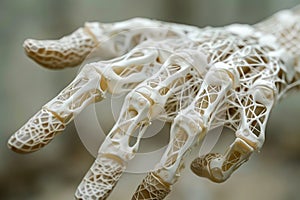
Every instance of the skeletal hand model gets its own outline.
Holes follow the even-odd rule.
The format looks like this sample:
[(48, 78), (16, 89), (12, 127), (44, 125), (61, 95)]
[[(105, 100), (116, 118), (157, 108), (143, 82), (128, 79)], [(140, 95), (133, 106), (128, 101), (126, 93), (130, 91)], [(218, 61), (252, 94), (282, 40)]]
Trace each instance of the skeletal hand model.
[(48, 41), (26, 40), (24, 44), (27, 55), (40, 64), (48, 68), (57, 69), (79, 65), (96, 46), (111, 60), (103, 60), (85, 65), (74, 81), (46, 105), (9, 139), (8, 146), (16, 152), (27, 153), (38, 150), (47, 144), (59, 133), (63, 131), (68, 123), (89, 104), (100, 101), (104, 98), (106, 93), (128, 93), (122, 108), (120, 116), (100, 148), (96, 160), (83, 179), (76, 192), (76, 199), (106, 199), (117, 183), (128, 162), (135, 156), (142, 136), (153, 119), (162, 119), (172, 123), (170, 140), (166, 151), (154, 171), (150, 172), (138, 187), (132, 199), (140, 199), (155, 200), (164, 199), (179, 176), (185, 153), (212, 128), (223, 125), (235, 131), (236, 138), (224, 154), (212, 153), (196, 158), (191, 165), (192, 171), (199, 176), (208, 178), (215, 182), (222, 182), (229, 178), (233, 171), (249, 159), (250, 155), (262, 147), (264, 140), (266, 123), (272, 108), (277, 101), (291, 89), (299, 87), (300, 79), (300, 66), (298, 60), (300, 49), (300, 20), (297, 9), (279, 12), (269, 19), (253, 26), (245, 25), (233, 25), (220, 28), (209, 28), (200, 29), (196, 27), (162, 22), (146, 19), (135, 19), (111, 24), (89, 23), (72, 34), (56, 41)]

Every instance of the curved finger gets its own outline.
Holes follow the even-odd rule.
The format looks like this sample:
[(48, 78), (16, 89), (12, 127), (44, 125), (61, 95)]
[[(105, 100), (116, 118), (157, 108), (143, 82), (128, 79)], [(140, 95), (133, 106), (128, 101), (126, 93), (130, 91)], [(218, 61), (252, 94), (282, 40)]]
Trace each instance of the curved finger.
[(20, 153), (29, 153), (40, 149), (54, 139), (54, 136), (63, 131), (68, 123), (80, 112), (88, 105), (95, 101), (99, 101), (103, 98), (106, 87), (102, 80), (102, 76), (96, 71), (95, 66), (91, 65), (85, 67), (82, 71), (69, 86), (64, 89), (60, 94), (49, 102), (21, 128), (16, 133), (12, 135), (8, 142), (8, 146), (13, 150)]
[(238, 138), (234, 142), (228, 149), (224, 155), (217, 153), (210, 153), (205, 155), (201, 157), (196, 158), (191, 164), (191, 170), (197, 175), (201, 177), (205, 177), (209, 179), (214, 182), (219, 183), (223, 182), (229, 178), (233, 171), (237, 169), (241, 165), (248, 160), (253, 151), (252, 147), (244, 141)]
[(270, 112), (275, 100), (274, 89), (269, 87), (273, 84), (272, 83), (261, 81), (257, 81), (249, 92), (250, 94), (241, 99), (242, 104), (241, 107), (241, 114), (240, 125), (236, 133), (236, 139), (224, 154), (212, 153), (196, 158), (191, 165), (191, 170), (197, 175), (201, 177), (205, 177), (215, 182), (223, 182), (228, 179), (235, 170), (248, 160), (253, 151), (258, 150), (262, 147), (264, 141), (266, 124)]

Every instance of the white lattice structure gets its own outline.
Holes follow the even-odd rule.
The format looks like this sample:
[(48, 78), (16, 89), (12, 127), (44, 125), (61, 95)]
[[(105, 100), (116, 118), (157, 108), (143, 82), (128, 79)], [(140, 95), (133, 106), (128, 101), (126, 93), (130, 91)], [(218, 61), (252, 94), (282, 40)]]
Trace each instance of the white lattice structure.
[(128, 93), (119, 118), (100, 148), (96, 160), (82, 181), (76, 192), (76, 199), (106, 199), (118, 181), (128, 162), (134, 157), (143, 134), (153, 119), (161, 119), (172, 123), (170, 141), (166, 151), (158, 164), (157, 169), (148, 174), (135, 193), (133, 199), (146, 199), (151, 200), (164, 199), (179, 176), (185, 153), (212, 128), (222, 125), (229, 127), (235, 132), (236, 138), (224, 154), (212, 153), (195, 159), (191, 165), (192, 171), (199, 176), (208, 178), (215, 182), (222, 182), (229, 178), (233, 171), (249, 159), (250, 155), (261, 148), (264, 142), (266, 125), (271, 109), (277, 101), (290, 90), (299, 88), (300, 72), (299, 58), (300, 42), (300, 15), (298, 9), (278, 12), (269, 19), (253, 26), (236, 24), (220, 28), (211, 27), (200, 29), (196, 27), (174, 24), (139, 18), (113, 24), (89, 23), (72, 34), (56, 41), (46, 41), (26, 40), (24, 44), (27, 55), (43, 66), (56, 69), (75, 66), (81, 63), (92, 50), (96, 47), (112, 59), (95, 62), (85, 65), (73, 82), (56, 97), (49, 102), (18, 131), (10, 138), (8, 145), (13, 150), (26, 153), (38, 150), (52, 140), (81, 111), (88, 105), (103, 99), (106, 93)]

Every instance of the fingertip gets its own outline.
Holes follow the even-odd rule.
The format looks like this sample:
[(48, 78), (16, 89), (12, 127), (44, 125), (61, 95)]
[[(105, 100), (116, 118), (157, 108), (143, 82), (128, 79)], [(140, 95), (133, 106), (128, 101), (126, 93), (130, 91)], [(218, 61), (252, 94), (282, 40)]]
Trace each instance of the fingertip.
[(223, 155), (216, 153), (210, 153), (203, 156), (195, 158), (192, 162), (190, 166), (191, 171), (196, 175), (199, 177), (202, 177), (207, 178), (214, 182), (219, 183), (225, 182), (226, 178), (224, 178), (221, 170), (217, 167), (215, 167), (211, 168), (210, 163), (212, 159), (217, 159), (221, 157)]
[(35, 43), (33, 39), (26, 39), (23, 43), (23, 48), (27, 51), (29, 51), (33, 45)]
[(34, 152), (40, 149), (46, 145), (54, 139), (54, 137), (65, 129), (65, 125), (59, 120), (49, 111), (42, 109), (34, 116), (22, 127), (15, 133), (9, 139), (7, 144), (10, 149), (18, 153), (29, 153)]
[(23, 49), (24, 47), (25, 52), (28, 56), (32, 58), (35, 54), (42, 53), (44, 53), (41, 51), (45, 50), (45, 49), (40, 41), (32, 39), (26, 39), (23, 44)]
[(49, 41), (38, 40), (30, 39), (26, 39), (23, 43), (23, 47), (25, 52), (27, 56), (36, 62), (44, 67), (53, 69), (62, 68), (64, 67), (56, 66), (52, 58), (47, 56), (47, 51), (49, 51)]
[(88, 199), (106, 199), (110, 195), (118, 181), (125, 169), (125, 166), (121, 164), (119, 160), (115, 160), (115, 156), (111, 157), (110, 155), (98, 155), (95, 161), (79, 185), (75, 193), (75, 197), (77, 200)]
[(39, 149), (34, 150), (29, 147), (30, 146), (23, 144), (25, 143), (20, 142), (20, 141), (18, 142), (15, 136), (15, 133), (14, 135), (10, 137), (7, 143), (7, 146), (8, 148), (16, 153), (23, 154), (27, 154), (35, 151)]

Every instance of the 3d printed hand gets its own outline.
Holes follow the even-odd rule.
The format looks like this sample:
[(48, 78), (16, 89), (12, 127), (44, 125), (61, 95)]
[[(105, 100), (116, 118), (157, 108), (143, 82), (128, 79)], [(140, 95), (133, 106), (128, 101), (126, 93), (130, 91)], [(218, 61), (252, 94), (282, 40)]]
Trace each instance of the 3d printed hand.
[(8, 140), (9, 147), (16, 152), (27, 153), (38, 150), (50, 142), (81, 111), (88, 105), (103, 99), (106, 93), (128, 93), (119, 118), (100, 148), (96, 159), (76, 191), (76, 199), (106, 199), (118, 181), (127, 164), (135, 155), (144, 132), (153, 119), (162, 119), (172, 123), (170, 141), (166, 151), (156, 169), (147, 175), (135, 193), (132, 199), (164, 199), (179, 176), (184, 155), (193, 144), (209, 130), (220, 125), (226, 126), (235, 131), (236, 139), (224, 154), (211, 153), (195, 159), (191, 165), (192, 171), (199, 176), (206, 177), (216, 182), (223, 182), (242, 164), (249, 159), (250, 155), (262, 147), (264, 140), (266, 123), (270, 112), (276, 101), (293, 88), (299, 87), (300, 69), (298, 60), (300, 49), (300, 20), (297, 9), (279, 12), (269, 19), (253, 26), (245, 25), (232, 25), (221, 28), (209, 28), (200, 29), (196, 27), (174, 24), (139, 18), (113, 24), (89, 23), (72, 34), (57, 41), (46, 41), (26, 40), (24, 46), (28, 56), (45, 67), (56, 69), (79, 65), (96, 46), (105, 59), (85, 65), (74, 81), (57, 96), (49, 102)]

